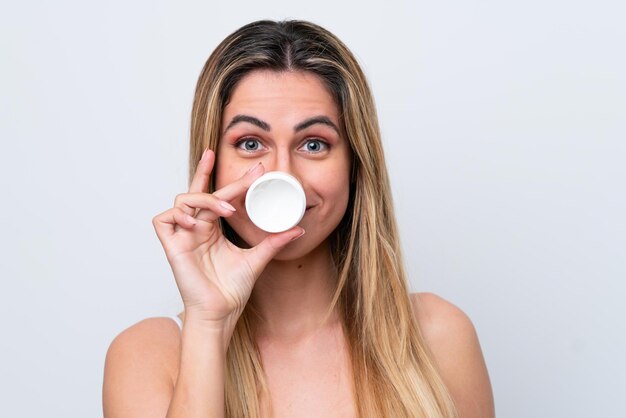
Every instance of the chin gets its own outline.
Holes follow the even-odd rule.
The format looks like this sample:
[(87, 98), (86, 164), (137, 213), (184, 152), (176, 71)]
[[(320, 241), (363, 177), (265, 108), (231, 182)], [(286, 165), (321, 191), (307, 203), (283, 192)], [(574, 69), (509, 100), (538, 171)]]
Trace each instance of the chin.
[[(297, 260), (304, 257), (322, 247), (325, 241), (317, 245), (312, 248), (311, 243), (305, 240), (306, 234), (297, 240), (292, 242), (288, 244), (284, 247), (274, 256), (273, 260), (280, 261), (290, 261)], [(299, 242), (300, 239), (303, 242)]]
[[(319, 234), (308, 232), (304, 236), (294, 241), (289, 243), (278, 252), (273, 258), (273, 260), (282, 261), (291, 261), (299, 259), (315, 252), (326, 244), (328, 240), (315, 235)], [(255, 227), (248, 229), (238, 231), (229, 224), (231, 230), (234, 235), (231, 241), (240, 248), (250, 248), (255, 246), (267, 237), (268, 233)]]

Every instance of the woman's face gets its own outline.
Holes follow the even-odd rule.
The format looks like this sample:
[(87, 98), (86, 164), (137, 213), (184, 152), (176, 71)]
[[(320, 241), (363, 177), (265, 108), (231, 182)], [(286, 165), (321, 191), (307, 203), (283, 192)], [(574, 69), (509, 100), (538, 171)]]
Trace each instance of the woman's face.
[[(223, 113), (222, 135), (217, 149), (215, 183), (217, 190), (243, 176), (246, 171), (257, 163), (261, 161), (266, 171), (284, 171), (296, 177), (301, 183), (305, 191), (307, 206), (304, 216), (299, 225), (305, 229), (306, 234), (283, 249), (275, 258), (281, 260), (294, 259), (309, 253), (326, 240), (342, 219), (348, 203), (350, 179), (351, 151), (340, 124), (339, 111), (332, 97), (326, 89), (320, 78), (310, 72), (276, 72), (268, 70), (257, 70), (249, 73), (237, 84)], [(228, 220), (229, 224), (242, 239), (251, 246), (257, 245), (268, 234), (251, 223), (245, 210), (245, 195), (231, 202), (237, 210)]]

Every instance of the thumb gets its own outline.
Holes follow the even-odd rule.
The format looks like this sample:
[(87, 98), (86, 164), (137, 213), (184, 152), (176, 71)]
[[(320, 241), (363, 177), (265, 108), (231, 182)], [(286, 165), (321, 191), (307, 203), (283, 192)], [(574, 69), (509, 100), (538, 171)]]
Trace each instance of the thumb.
[(250, 265), (255, 272), (259, 272), (262, 271), (272, 258), (285, 246), (289, 243), (301, 237), (306, 231), (300, 227), (295, 227), (290, 230), (275, 234), (270, 234), (256, 246), (250, 249), (249, 260)]

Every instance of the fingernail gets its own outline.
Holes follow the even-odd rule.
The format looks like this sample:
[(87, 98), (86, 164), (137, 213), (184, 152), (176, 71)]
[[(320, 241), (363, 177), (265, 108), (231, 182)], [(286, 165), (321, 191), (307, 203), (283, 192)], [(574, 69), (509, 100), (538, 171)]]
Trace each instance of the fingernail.
[(197, 225), (197, 220), (193, 217), (188, 214), (186, 214), (186, 219), (191, 223), (195, 225), (196, 223)]
[(256, 170), (261, 164), (261, 162), (258, 162), (257, 164), (248, 169), (249, 170), (245, 173), (247, 174), (252, 172)]
[(209, 150), (209, 147), (207, 146), (204, 151), (202, 155), (201, 160), (204, 159), (205, 155), (206, 155), (208, 150)]
[(301, 237), (305, 234), (306, 231), (303, 229), (302, 228), (302, 232), (298, 235), (292, 238), (291, 241), (293, 241)]
[(234, 212), (236, 210), (233, 206), (228, 203), (224, 201), (220, 201), (220, 206), (222, 206), (224, 208)]

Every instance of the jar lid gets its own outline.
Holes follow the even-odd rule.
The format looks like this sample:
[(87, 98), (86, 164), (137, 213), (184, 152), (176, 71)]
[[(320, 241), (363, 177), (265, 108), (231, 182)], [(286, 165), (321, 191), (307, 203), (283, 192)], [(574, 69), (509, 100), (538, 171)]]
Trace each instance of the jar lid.
[(288, 173), (276, 171), (266, 173), (253, 182), (246, 193), (245, 205), (248, 216), (253, 223), (261, 229), (267, 232), (274, 233), (285, 231), (298, 224), (303, 217), (306, 207), (306, 198), (303, 188), (298, 180)]

